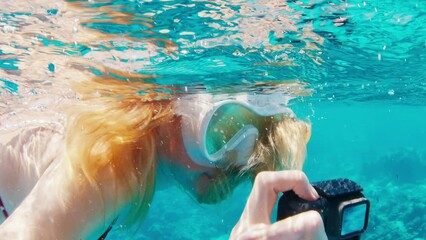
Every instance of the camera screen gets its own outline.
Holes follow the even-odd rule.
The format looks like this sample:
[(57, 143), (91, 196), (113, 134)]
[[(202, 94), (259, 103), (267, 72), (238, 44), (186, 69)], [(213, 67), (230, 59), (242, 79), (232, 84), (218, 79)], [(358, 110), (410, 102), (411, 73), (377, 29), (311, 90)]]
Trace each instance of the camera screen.
[(355, 203), (351, 203), (345, 206), (344, 206), (342, 215), (341, 236), (343, 236), (363, 231), (366, 226), (366, 222), (368, 211), (368, 202), (364, 201), (360, 201), (362, 202)]

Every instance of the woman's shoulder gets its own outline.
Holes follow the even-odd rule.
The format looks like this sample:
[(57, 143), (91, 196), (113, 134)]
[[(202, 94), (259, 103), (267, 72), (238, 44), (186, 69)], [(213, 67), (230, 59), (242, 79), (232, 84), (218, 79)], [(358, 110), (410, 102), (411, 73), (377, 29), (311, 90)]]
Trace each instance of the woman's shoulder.
[(66, 120), (65, 115), (51, 110), (45, 110), (23, 109), (16, 109), (16, 110), (4, 113), (0, 115), (0, 135), (2, 135), (13, 132), (17, 131), (22, 133), (23, 132), (29, 131), (32, 129), (43, 129), (47, 131), (51, 131), (52, 133), (63, 134)]
[[(64, 138), (65, 115), (53, 108), (41, 107), (30, 107), (15, 107), (5, 111), (4, 107), (0, 113), (0, 184), (0, 190), (5, 201), (9, 200), (9, 210), (14, 209), (15, 205), (10, 202), (16, 203), (20, 202), (23, 198), (31, 189), (37, 181), (54, 161), (62, 159), (64, 151), (65, 136)], [(21, 191), (14, 191), (17, 187)]]
[[(9, 151), (13, 152), (18, 151), (29, 150), (28, 154), (32, 155), (41, 150), (41, 152), (50, 152), (45, 150), (49, 148), (59, 149), (63, 147), (65, 131), (66, 115), (59, 107), (63, 102), (59, 99), (51, 98), (52, 99), (43, 98), (41, 99), (25, 99), (29, 102), (12, 105), (11, 103), (7, 108), (2, 108), (0, 112), (0, 146), (7, 147)], [(38, 150), (32, 148), (37, 145)], [(54, 140), (55, 146), (52, 145)], [(45, 144), (49, 143), (50, 147)]]
[(6, 107), (0, 108), (0, 135), (16, 131), (23, 131), (31, 129), (45, 129), (56, 133), (63, 134), (66, 121), (66, 114), (63, 110), (64, 105), (68, 104), (68, 100), (56, 98), (32, 98), (18, 104), (11, 104)]

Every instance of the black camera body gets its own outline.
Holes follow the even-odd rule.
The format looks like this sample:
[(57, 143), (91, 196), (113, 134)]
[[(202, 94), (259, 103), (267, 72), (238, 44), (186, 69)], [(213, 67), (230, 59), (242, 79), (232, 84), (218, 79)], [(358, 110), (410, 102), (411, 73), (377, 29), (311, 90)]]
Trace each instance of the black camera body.
[(370, 205), (370, 201), (362, 194), (363, 188), (352, 180), (341, 178), (343, 179), (337, 179), (313, 183), (312, 185), (317, 191), (320, 197), (317, 201), (307, 201), (300, 198), (292, 191), (285, 192), (278, 202), (277, 221), (297, 214), (303, 212), (311, 210), (315, 210), (319, 212), (324, 223), (325, 230), (329, 240), (336, 240), (340, 239), (351, 240), (359, 240), (362, 233), (367, 229)]

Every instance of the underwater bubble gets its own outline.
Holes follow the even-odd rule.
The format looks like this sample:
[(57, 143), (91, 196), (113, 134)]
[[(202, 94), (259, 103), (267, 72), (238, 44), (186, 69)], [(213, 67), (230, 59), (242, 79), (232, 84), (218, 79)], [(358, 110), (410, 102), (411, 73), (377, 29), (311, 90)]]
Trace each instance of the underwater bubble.
[(49, 63), (48, 68), (49, 71), (51, 72), (55, 72), (55, 65), (53, 63)]
[(47, 11), (48, 15), (56, 15), (58, 13), (58, 9), (48, 9)]

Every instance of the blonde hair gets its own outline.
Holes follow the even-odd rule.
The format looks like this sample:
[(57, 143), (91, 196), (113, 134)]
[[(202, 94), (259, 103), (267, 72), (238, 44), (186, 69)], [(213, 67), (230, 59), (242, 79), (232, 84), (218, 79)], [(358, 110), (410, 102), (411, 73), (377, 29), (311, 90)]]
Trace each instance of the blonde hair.
[(306, 154), (306, 147), (311, 135), (311, 125), (308, 123), (295, 118), (285, 117), (274, 124), (270, 132), (267, 136), (260, 140), (249, 160), (248, 168), (253, 168), (258, 172), (264, 170), (270, 170), (293, 169), (302, 170)]
[[(82, 99), (80, 103), (70, 109), (71, 120), (67, 127), (68, 131), (66, 146), (70, 169), (73, 176), (77, 177), (81, 175), (87, 179), (91, 185), (100, 190), (99, 182), (104, 181), (112, 181), (112, 186), (116, 186), (116, 195), (132, 201), (131, 208), (128, 212), (127, 223), (132, 223), (138, 219), (142, 219), (146, 212), (153, 195), (156, 161), (155, 134), (155, 128), (172, 118), (173, 114), (168, 93), (153, 90), (158, 86), (140, 82), (122, 81), (103, 76), (94, 78), (89, 82), (81, 82), (75, 87), (79, 91)], [(145, 93), (137, 93), (143, 89)]]
[[(303, 166), (306, 154), (306, 147), (311, 135), (311, 125), (307, 122), (301, 120), (287, 114), (268, 117), (255, 116), (254, 114), (245, 112), (232, 114), (234, 118), (244, 118), (257, 126), (260, 134), (256, 143), (253, 151), (248, 160), (248, 164), (240, 169), (240, 173), (252, 172), (254, 175), (260, 171), (269, 170), (296, 169), (301, 170)], [(233, 168), (231, 158), (227, 164)], [(222, 126), (228, 128), (231, 126)]]

